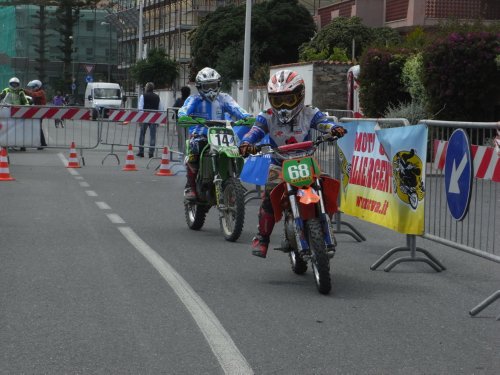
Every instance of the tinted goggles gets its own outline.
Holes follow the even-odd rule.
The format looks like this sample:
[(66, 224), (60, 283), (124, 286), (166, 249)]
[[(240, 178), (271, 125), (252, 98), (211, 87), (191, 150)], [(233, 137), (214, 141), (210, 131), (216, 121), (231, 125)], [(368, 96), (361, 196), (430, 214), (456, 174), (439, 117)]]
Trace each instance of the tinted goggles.
[(201, 90), (204, 91), (214, 91), (218, 89), (219, 87), (219, 82), (216, 81), (214, 82), (201, 83)]
[(10, 82), (10, 86), (14, 88), (16, 88), (20, 86), (20, 84), (16, 82), (12, 82), (11, 84)]
[(292, 94), (287, 94), (269, 95), (269, 100), (273, 108), (278, 109), (286, 108), (291, 109), (295, 108), (300, 101), (301, 99), (301, 95), (294, 93), (290, 93)]

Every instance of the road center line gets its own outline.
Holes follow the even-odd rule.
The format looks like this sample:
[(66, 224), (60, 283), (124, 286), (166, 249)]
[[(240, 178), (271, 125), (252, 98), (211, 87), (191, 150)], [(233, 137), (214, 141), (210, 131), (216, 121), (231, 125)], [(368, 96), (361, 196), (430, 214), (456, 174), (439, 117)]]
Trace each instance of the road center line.
[(90, 187), (89, 183), (84, 181), (81, 181), (80, 183), (79, 181), (79, 185), (82, 187)]
[(99, 201), (97, 201), (95, 202), (98, 207), (102, 210), (110, 210), (111, 208), (107, 203)]
[(167, 262), (146, 243), (129, 227), (118, 227), (118, 229), (129, 242), (143, 255), (168, 283), (188, 310), (202, 332), (221, 366), (225, 374), (254, 374), (252, 369), (229, 335), (223, 327), (215, 315), (201, 298), (172, 266)]
[(117, 214), (112, 213), (110, 214), (106, 214), (106, 215), (111, 222), (115, 224), (123, 224), (126, 222)]
[[(129, 227), (122, 226), (117, 228), (122, 234), (148, 261), (160, 274), (167, 282), (188, 310), (204, 336), (222, 368), (225, 374), (253, 375), (254, 373), (252, 369), (229, 335), (215, 315), (201, 298), (172, 266), (167, 262), (146, 243)], [(122, 221), (118, 223), (124, 223), (123, 219), (117, 214), (106, 214), (111, 221), (118, 219)], [(104, 202), (95, 202), (100, 209), (110, 209), (110, 207)], [(91, 189), (84, 192), (89, 196), (97, 197), (97, 193)], [(62, 162), (67, 166), (67, 160), (60, 152), (58, 155)], [(79, 175), (76, 170), (69, 168), (68, 171), (73, 175)]]

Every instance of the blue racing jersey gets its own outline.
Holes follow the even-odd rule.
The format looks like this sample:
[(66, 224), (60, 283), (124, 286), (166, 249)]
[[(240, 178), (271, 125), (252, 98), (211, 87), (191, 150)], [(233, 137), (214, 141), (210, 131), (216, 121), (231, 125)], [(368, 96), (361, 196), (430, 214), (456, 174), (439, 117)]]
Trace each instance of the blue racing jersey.
[[(220, 93), (213, 102), (211, 102), (205, 99), (199, 94), (189, 96), (184, 103), (184, 105), (179, 109), (178, 114), (179, 117), (184, 116), (198, 117), (210, 120), (226, 120), (228, 114), (232, 120), (238, 120), (246, 118), (250, 116), (244, 109), (240, 107), (236, 101), (228, 94), (224, 93)], [(201, 125), (199, 125), (190, 127), (189, 132), (192, 135), (206, 135), (208, 129)]]

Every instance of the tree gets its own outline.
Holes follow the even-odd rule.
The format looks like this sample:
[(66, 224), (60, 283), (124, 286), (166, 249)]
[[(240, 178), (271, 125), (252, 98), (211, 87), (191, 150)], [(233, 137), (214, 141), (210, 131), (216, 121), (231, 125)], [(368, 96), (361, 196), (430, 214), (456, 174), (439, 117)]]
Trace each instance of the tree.
[(494, 110), (499, 100), (498, 84), (500, 80), (500, 70), (497, 65), (496, 59), (500, 52), (500, 33), (486, 32), (455, 32), (427, 47), (423, 54), (424, 83), (429, 100), (428, 104), (432, 113), (439, 113), (438, 118), (450, 120), (471, 121), (496, 121)]
[(320, 56), (329, 58), (333, 55), (338, 54), (338, 50), (345, 50), (347, 57), (351, 58), (353, 41), (355, 42), (355, 48), (354, 55), (357, 60), (366, 48), (372, 45), (381, 45), (385, 46), (397, 44), (400, 40), (399, 34), (394, 30), (390, 28), (370, 28), (362, 24), (361, 18), (357, 17), (338, 17), (325, 27), (310, 41), (303, 44), (300, 48), (300, 58), (305, 61), (309, 61)]
[(158, 49), (153, 49), (149, 51), (146, 59), (138, 61), (131, 69), (131, 75), (140, 84), (144, 85), (148, 82), (153, 82), (157, 88), (163, 88), (171, 85), (179, 75), (179, 68), (178, 63), (168, 58), (164, 50)]
[(39, 55), (36, 59), (37, 65), (35, 69), (38, 74), (38, 79), (45, 83), (46, 75), (46, 65), (49, 61), (46, 56), (47, 52), (47, 38), (49, 35), (47, 32), (47, 15), (45, 6), (40, 5), (39, 10), (34, 16), (32, 16), (35, 20), (33, 27), (39, 30), (37, 43), (33, 45), (35, 52)]
[[(315, 26), (312, 18), (306, 8), (299, 4), (297, 0), (272, 0), (266, 2), (255, 4), (252, 9), (251, 74), (257, 71), (260, 65), (265, 64), (275, 65), (296, 62), (298, 58), (298, 47), (314, 35)], [(193, 60), (193, 72), (196, 72), (206, 66), (212, 67), (219, 71), (225, 83), (242, 77), (243, 62), (242, 64), (245, 14), (245, 5), (231, 6), (221, 7), (207, 16), (197, 28), (191, 33), (190, 38)]]
[(56, 18), (58, 21), (58, 26), (55, 30), (59, 33), (61, 45), (59, 47), (63, 55), (62, 59), (63, 65), (63, 82), (61, 83), (61, 87), (68, 87), (71, 81), (71, 65), (73, 61), (73, 54), (78, 50), (74, 45), (73, 32), (74, 28), (77, 23), (80, 16), (79, 12), (81, 8), (95, 8), (98, 0), (56, 0), (57, 7), (56, 12)]

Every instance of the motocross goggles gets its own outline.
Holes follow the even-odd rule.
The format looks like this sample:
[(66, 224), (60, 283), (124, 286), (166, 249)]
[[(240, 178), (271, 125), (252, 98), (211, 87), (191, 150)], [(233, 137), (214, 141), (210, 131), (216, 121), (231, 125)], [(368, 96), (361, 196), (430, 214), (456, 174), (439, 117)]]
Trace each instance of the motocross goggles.
[(201, 91), (205, 92), (214, 91), (218, 90), (220, 86), (220, 82), (218, 81), (214, 81), (212, 82), (204, 82), (200, 84), (200, 87)]
[(299, 104), (303, 97), (302, 93), (292, 93), (288, 94), (269, 94), (269, 100), (272, 107), (276, 109), (284, 109), (282, 108), (291, 109), (295, 108)]
[(9, 86), (13, 88), (17, 88), (21, 85), (20, 84), (16, 82), (13, 82), (9, 83)]

